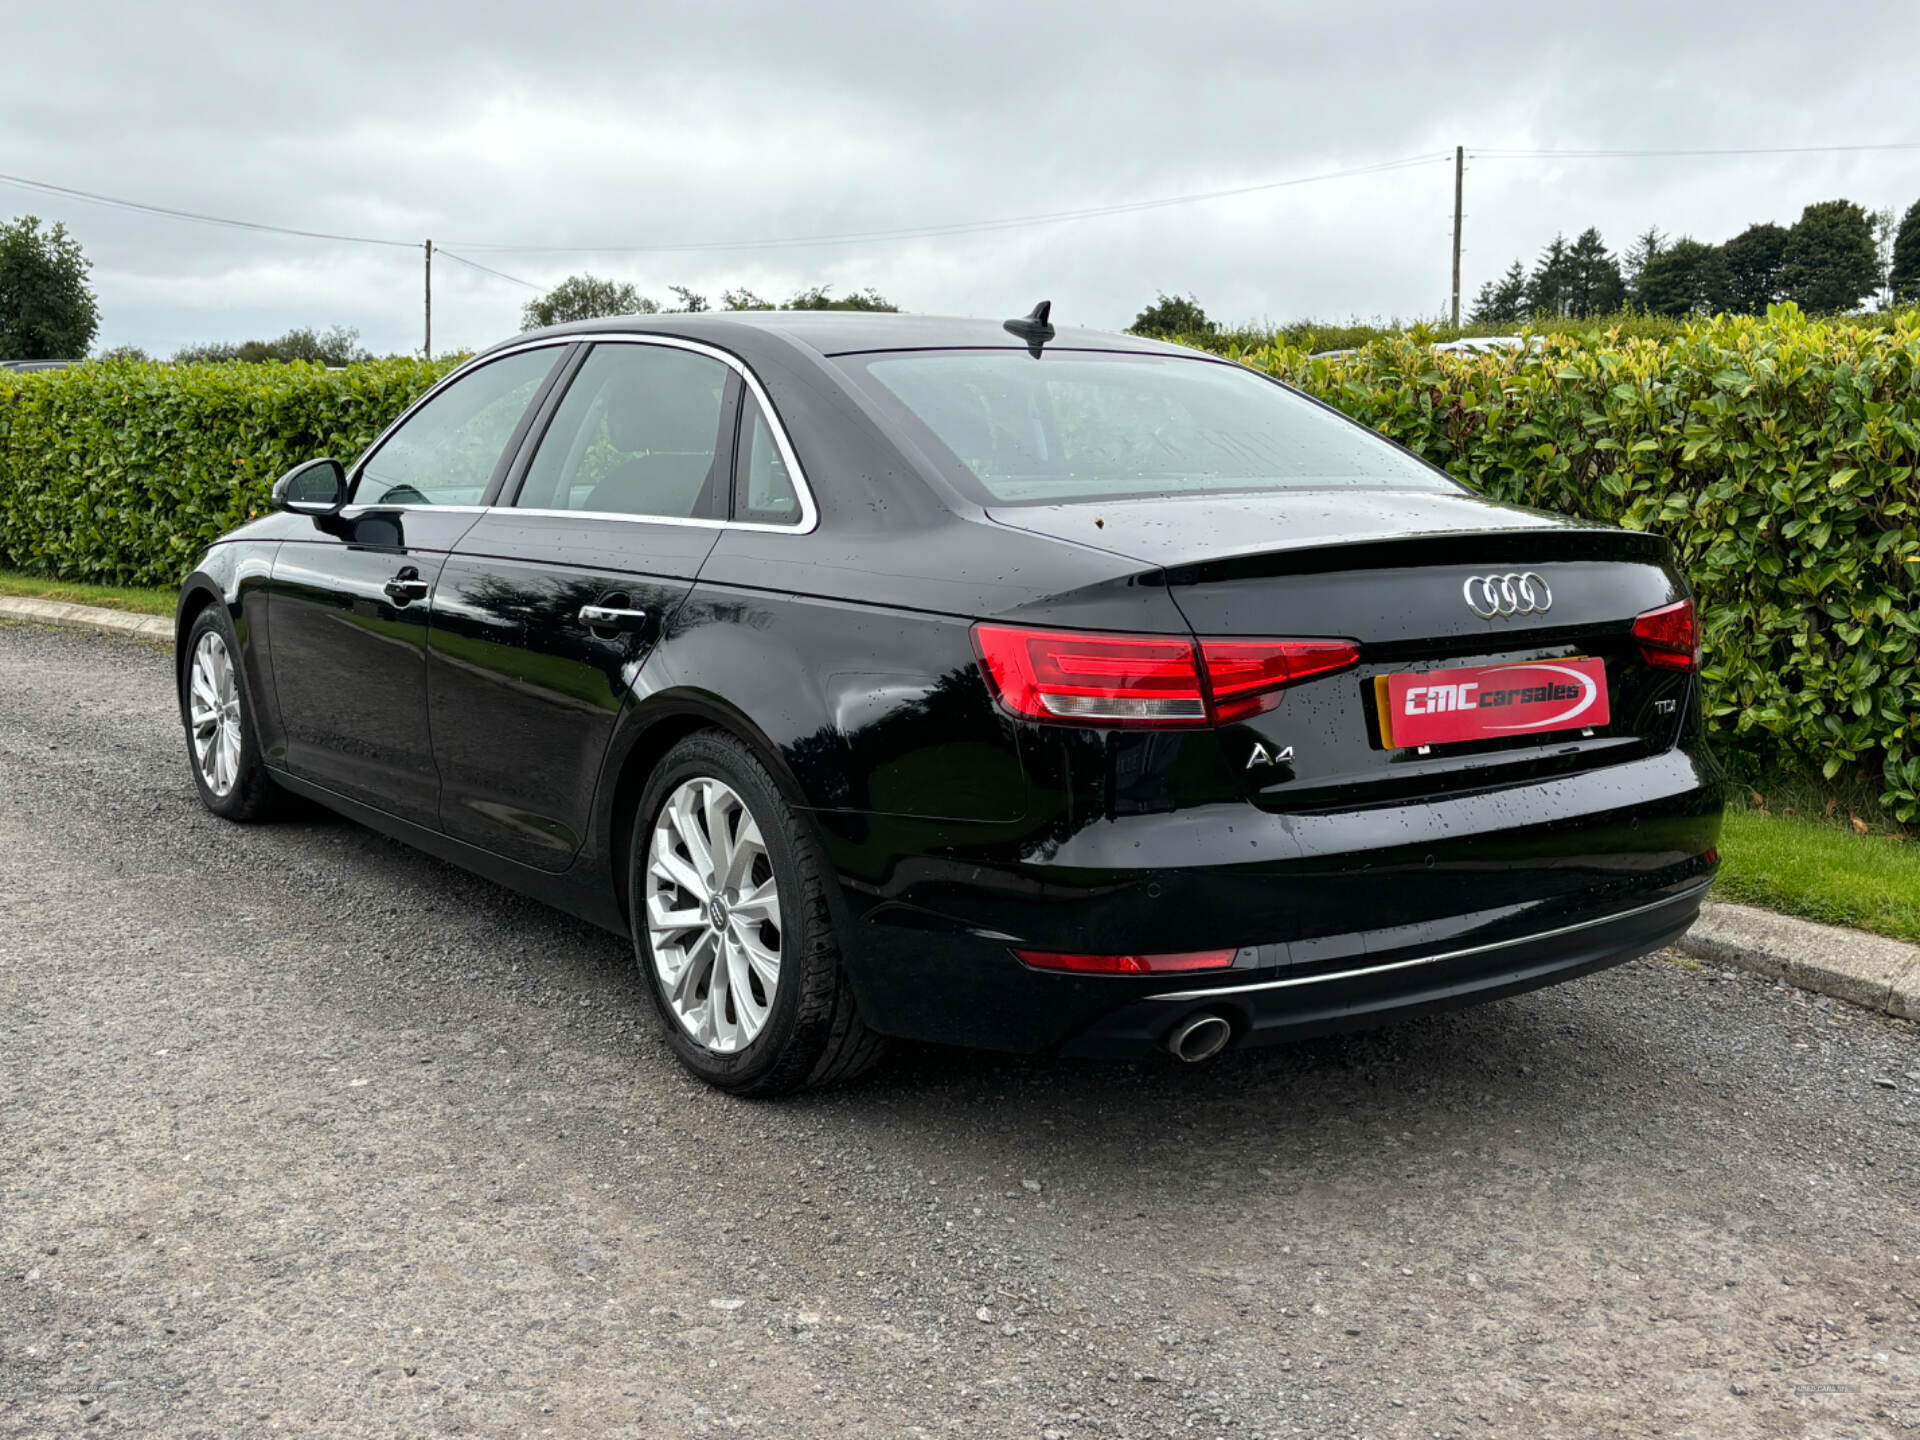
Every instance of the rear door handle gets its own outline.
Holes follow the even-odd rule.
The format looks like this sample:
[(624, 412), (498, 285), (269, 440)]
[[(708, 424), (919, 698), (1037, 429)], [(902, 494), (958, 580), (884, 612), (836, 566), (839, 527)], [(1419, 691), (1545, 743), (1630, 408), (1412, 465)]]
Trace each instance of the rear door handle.
[(590, 628), (629, 631), (640, 631), (647, 624), (648, 616), (645, 610), (592, 605), (584, 605), (578, 611), (578, 620)]
[(425, 599), (429, 593), (430, 587), (429, 582), (418, 577), (418, 571), (408, 566), (383, 585), (385, 592), (397, 606), (404, 606), (412, 601)]

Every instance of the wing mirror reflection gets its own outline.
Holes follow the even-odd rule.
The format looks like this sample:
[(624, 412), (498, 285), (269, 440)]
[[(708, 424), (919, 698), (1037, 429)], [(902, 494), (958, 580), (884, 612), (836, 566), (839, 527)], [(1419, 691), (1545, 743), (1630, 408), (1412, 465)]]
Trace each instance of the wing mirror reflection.
[(272, 488), (272, 501), (275, 509), (324, 519), (337, 515), (347, 500), (347, 483), (344, 467), (334, 458), (322, 458), (303, 463), (284, 474)]

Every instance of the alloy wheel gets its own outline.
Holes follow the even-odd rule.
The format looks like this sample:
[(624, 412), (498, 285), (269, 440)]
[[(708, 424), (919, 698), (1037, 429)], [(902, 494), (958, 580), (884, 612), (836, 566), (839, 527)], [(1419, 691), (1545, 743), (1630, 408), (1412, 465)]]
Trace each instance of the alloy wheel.
[(751, 1043), (767, 1021), (778, 983), (783, 935), (778, 887), (760, 827), (738, 794), (718, 779), (698, 776), (679, 785), (663, 804), (650, 833), (644, 889), (647, 928), (655, 971), (669, 1008), (688, 1036), (716, 1053), (731, 1054)]
[(193, 654), (189, 677), (188, 712), (194, 755), (202, 781), (216, 798), (230, 794), (239, 775), (242, 737), (239, 691), (230, 653), (221, 635), (211, 631), (203, 635)]

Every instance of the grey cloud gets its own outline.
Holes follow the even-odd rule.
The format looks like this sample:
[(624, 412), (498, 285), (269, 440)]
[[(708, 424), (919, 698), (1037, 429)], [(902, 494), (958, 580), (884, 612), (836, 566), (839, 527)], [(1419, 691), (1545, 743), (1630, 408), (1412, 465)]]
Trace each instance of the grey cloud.
[[(1910, 4), (1687, 6), (1006, 4), (474, 4), (457, 5), (29, 5), (11, 14), (0, 70), (0, 170), (167, 204), (309, 228), (461, 243), (656, 244), (934, 225), (1213, 189), (1468, 146), (1704, 147), (1920, 140), (1906, 69), (1920, 21)], [(1226, 319), (1435, 314), (1446, 298), (1450, 173), (1441, 164), (1175, 209), (977, 235), (764, 251), (579, 256), (471, 250), (474, 259), (545, 286), (580, 268), (630, 279), (657, 295), (675, 280), (712, 292), (737, 282), (777, 295), (806, 284), (875, 285), (913, 310), (1008, 314), (1050, 294), (1063, 317), (1117, 327), (1158, 289), (1190, 291)], [(242, 234), (117, 212), (0, 187), (0, 211), (63, 218), (94, 256), (106, 323), (101, 338), (166, 351), (185, 341), (345, 322), (383, 351), (419, 345), (419, 255)], [(1560, 162), (1477, 160), (1468, 172), (1467, 290), (1555, 233), (1597, 224), (1618, 249), (1649, 223), (1714, 239), (1840, 193), (1875, 207), (1920, 199), (1920, 151), (1874, 155)], [(526, 292), (448, 261), (436, 266), (436, 341), (471, 347), (513, 330)]]

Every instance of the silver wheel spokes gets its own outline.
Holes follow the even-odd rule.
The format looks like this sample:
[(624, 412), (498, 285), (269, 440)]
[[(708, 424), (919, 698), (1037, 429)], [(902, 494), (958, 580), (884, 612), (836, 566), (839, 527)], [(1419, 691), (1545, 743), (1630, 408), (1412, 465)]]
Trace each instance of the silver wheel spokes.
[(215, 795), (223, 797), (231, 792), (238, 775), (241, 746), (240, 700), (230, 653), (220, 635), (211, 631), (202, 637), (192, 657), (189, 675), (188, 715), (192, 746), (202, 780)]
[(750, 1043), (764, 1026), (776, 991), (783, 938), (778, 891), (762, 832), (739, 796), (719, 780), (703, 777), (684, 782), (669, 796), (650, 833), (644, 889), (647, 928), (656, 973), (674, 1016), (693, 1039), (718, 1053), (733, 1053)]

